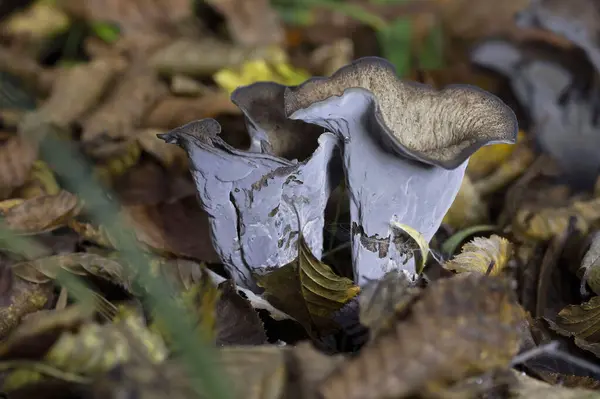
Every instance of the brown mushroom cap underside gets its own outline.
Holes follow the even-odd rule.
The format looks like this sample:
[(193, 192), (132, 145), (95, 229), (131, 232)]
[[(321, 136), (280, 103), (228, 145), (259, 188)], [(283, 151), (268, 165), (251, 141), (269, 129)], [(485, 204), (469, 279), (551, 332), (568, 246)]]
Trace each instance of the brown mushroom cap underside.
[(515, 143), (518, 131), (517, 120), (513, 111), (496, 96), (474, 86), (462, 85), (449, 86), (439, 91), (425, 85), (413, 82), (406, 82), (399, 79), (392, 64), (385, 60), (377, 57), (365, 57), (341, 68), (329, 78), (312, 78), (299, 86), (290, 88), (285, 93), (285, 111), (288, 116), (315, 103), (324, 101), (331, 97), (343, 95), (346, 89), (361, 88), (371, 92), (376, 104), (376, 118), (395, 146), (406, 150), (418, 160), (451, 169), (458, 166), (480, 147), (490, 143)]

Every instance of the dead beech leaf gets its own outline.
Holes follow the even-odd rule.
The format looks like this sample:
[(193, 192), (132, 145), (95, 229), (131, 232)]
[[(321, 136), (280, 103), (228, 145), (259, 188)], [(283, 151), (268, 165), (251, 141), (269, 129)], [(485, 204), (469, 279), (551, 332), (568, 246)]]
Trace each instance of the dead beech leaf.
[(506, 239), (495, 234), (488, 238), (477, 237), (463, 246), (461, 252), (443, 265), (446, 269), (454, 271), (458, 273), (473, 272), (483, 274), (498, 275), (506, 268), (513, 253), (513, 245)]
[(553, 330), (562, 335), (574, 337), (575, 344), (581, 348), (590, 351), (600, 358), (600, 296), (596, 296), (580, 305), (570, 305), (561, 310), (558, 314), (555, 321), (546, 320)]
[(11, 208), (4, 214), (5, 222), (10, 229), (20, 234), (36, 234), (53, 230), (66, 225), (72, 219), (80, 212), (81, 208), (79, 200), (75, 195), (63, 190), (58, 195), (46, 195), (26, 200), (26, 201)]
[(37, 112), (46, 120), (62, 128), (67, 128), (95, 105), (117, 75), (124, 70), (126, 65), (124, 60), (115, 57), (95, 59), (88, 63), (83, 63), (61, 70), (54, 82), (52, 92), (48, 99), (43, 103)]
[(124, 2), (119, 0), (62, 0), (59, 4), (66, 12), (87, 21), (112, 22), (118, 24), (123, 34), (128, 35), (134, 33), (172, 33), (179, 23), (192, 16), (193, 10), (189, 0), (137, 0)]
[(421, 298), (411, 307), (410, 314), (402, 321), (398, 321), (391, 329), (363, 347), (359, 355), (346, 361), (321, 384), (320, 391), (324, 398), (365, 399), (395, 397), (408, 397), (412, 395), (433, 396), (454, 382), (495, 369), (507, 367), (520, 346), (519, 329), (523, 314), (507, 281), (500, 278), (474, 274), (469, 274), (436, 281), (423, 291)]
[(299, 240), (299, 256), (297, 260), (257, 278), (258, 285), (265, 289), (265, 298), (277, 308), (295, 318), (309, 333), (317, 335), (336, 329), (335, 325), (330, 318), (333, 313), (342, 308), (344, 304), (357, 295), (360, 289), (349, 279), (336, 275), (329, 266), (314, 257), (302, 236)]
[(195, 197), (191, 196), (172, 203), (165, 202), (155, 206), (139, 205), (128, 206), (123, 209), (123, 214), (133, 228), (139, 241), (158, 253), (172, 254), (202, 261), (215, 263), (220, 261), (212, 245), (209, 228), (208, 217), (200, 208)]
[(145, 115), (158, 100), (167, 93), (167, 87), (159, 80), (157, 75), (144, 64), (139, 63), (131, 65), (99, 108), (83, 121), (83, 129), (82, 138), (83, 142), (101, 141), (104, 137), (115, 138), (130, 138), (135, 132), (135, 128), (140, 125)]
[(111, 184), (113, 180), (121, 176), (138, 163), (141, 155), (141, 149), (139, 143), (133, 139), (124, 149), (124, 151), (117, 153), (102, 160), (95, 165), (94, 172), (101, 182), (107, 185)]
[(600, 399), (600, 393), (594, 390), (578, 388), (570, 388), (559, 385), (552, 385), (542, 381), (533, 378), (514, 370), (512, 371), (518, 380), (518, 384), (510, 388), (510, 397), (516, 399)]
[(420, 292), (419, 288), (412, 286), (405, 274), (400, 271), (395, 270), (389, 272), (380, 280), (373, 281), (366, 284), (362, 289), (359, 297), (360, 323), (370, 328), (371, 337), (377, 336), (382, 331), (389, 327), (394, 320), (396, 314), (402, 312)]
[(13, 273), (20, 278), (29, 282), (41, 284), (53, 281), (62, 270), (79, 276), (86, 276), (91, 275), (105, 279), (117, 285), (130, 289), (130, 280), (126, 276), (126, 272), (124, 268), (118, 261), (95, 254), (91, 253), (76, 252), (56, 255), (29, 261), (17, 263), (13, 265)]
[(592, 240), (590, 247), (584, 256), (579, 271), (583, 273), (581, 280), (581, 290), (583, 296), (587, 293), (586, 286), (586, 283), (595, 294), (600, 295), (600, 234), (596, 233)]
[(456, 229), (463, 229), (475, 225), (488, 223), (489, 219), (487, 205), (480, 196), (468, 175), (465, 175), (458, 193), (453, 203), (444, 217), (443, 222), (451, 226)]
[(25, 183), (29, 175), (31, 168), (37, 157), (38, 153), (37, 146), (16, 135), (0, 146), (0, 199), (7, 199), (13, 191)]
[(265, 332), (263, 323), (249, 301), (241, 296), (237, 291), (233, 281), (229, 280), (220, 284), (219, 287), (221, 294), (216, 304), (216, 345), (259, 345), (267, 343), (267, 337)]
[(229, 32), (234, 42), (246, 46), (255, 46), (273, 44), (280, 44), (284, 38), (284, 30), (279, 17), (268, 0), (208, 0), (208, 3), (225, 16)]
[[(197, 98), (193, 98), (169, 96), (162, 99), (155, 105), (144, 120), (143, 127), (150, 129), (154, 129), (161, 128), (166, 130), (170, 130), (176, 128), (200, 117), (203, 118), (214, 117), (220, 114), (239, 114), (240, 110), (232, 103), (227, 93), (221, 91)], [(172, 145), (169, 147), (177, 147)]]

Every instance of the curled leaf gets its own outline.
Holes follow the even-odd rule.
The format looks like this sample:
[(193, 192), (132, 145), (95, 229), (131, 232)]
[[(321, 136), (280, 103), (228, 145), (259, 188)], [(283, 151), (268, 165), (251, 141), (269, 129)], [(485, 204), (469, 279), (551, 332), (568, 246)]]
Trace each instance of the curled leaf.
[(456, 255), (453, 259), (443, 264), (446, 269), (455, 271), (459, 273), (472, 272), (483, 274), (498, 275), (507, 265), (513, 253), (513, 245), (506, 239), (497, 235), (493, 235), (488, 238), (475, 237), (471, 242), (464, 245), (460, 254)]
[(411, 249), (411, 251), (414, 255), (416, 260), (415, 263), (415, 269), (417, 273), (421, 273), (423, 271), (429, 252), (429, 245), (427, 241), (423, 235), (419, 232), (408, 225), (393, 221), (392, 223), (392, 227), (401, 231), (410, 237), (415, 245)]

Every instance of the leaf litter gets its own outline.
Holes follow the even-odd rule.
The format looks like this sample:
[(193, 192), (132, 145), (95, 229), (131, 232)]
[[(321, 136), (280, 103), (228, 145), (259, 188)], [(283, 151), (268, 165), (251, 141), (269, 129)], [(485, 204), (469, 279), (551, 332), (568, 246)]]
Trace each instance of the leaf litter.
[[(88, 163), (71, 162), (73, 170), (87, 170), (106, 195), (120, 202), (118, 217), (131, 225), (149, 273), (171, 288), (177, 305), (191, 318), (195, 340), (215, 349), (226, 382), (239, 398), (600, 398), (600, 308), (599, 295), (600, 161), (596, 153), (599, 45), (589, 33), (599, 13), (592, 0), (577, 0), (571, 9), (551, 0), (468, 3), (461, 0), (399, 1), (176, 0), (98, 0), (49, 2), (40, 0), (2, 8), (0, 58), (0, 382), (8, 397), (155, 398), (205, 398), (183, 365), (182, 349), (165, 328), (165, 315), (153, 311), (144, 300), (149, 288), (141, 284), (108, 220), (95, 218), (96, 203), (85, 203), (48, 154), (56, 137), (79, 151)], [(474, 129), (465, 130), (454, 98), (419, 113), (415, 98), (447, 98), (443, 95), (381, 78), (392, 66), (399, 77), (441, 89), (449, 84), (476, 84), (487, 91), (470, 110)], [(400, 118), (390, 111), (389, 87), (402, 87), (410, 100)], [(436, 129), (436, 106), (454, 135)], [(386, 56), (391, 67), (367, 56)], [(193, 129), (210, 126), (203, 136)]]

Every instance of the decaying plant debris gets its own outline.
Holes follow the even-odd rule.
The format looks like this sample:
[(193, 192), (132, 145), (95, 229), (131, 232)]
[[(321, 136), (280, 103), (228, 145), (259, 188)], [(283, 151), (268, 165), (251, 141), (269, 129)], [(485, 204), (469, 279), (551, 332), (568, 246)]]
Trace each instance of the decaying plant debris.
[(524, 0), (467, 2), (462, 0), (310, 2), (251, 0), (170, 1), (156, 0), (37, 1), (0, 5), (0, 391), (10, 398), (293, 398), (297, 399), (470, 398), (600, 398), (600, 129), (598, 120), (600, 57), (597, 29), (600, 9), (594, 0)]

